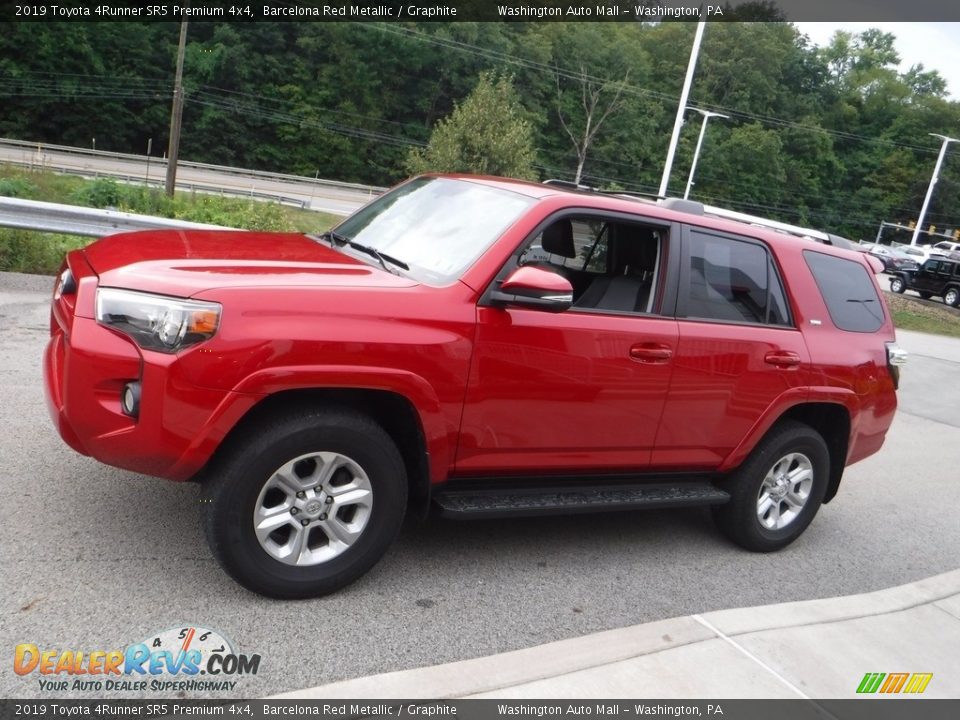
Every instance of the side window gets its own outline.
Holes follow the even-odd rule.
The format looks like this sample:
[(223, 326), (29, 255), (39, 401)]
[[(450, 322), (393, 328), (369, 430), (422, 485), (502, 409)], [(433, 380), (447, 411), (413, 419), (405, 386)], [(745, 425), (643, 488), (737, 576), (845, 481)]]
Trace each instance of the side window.
[(814, 251), (805, 250), (803, 254), (827, 306), (828, 311), (835, 326), (842, 330), (857, 332), (874, 332), (884, 324), (884, 314), (881, 303), (873, 283), (866, 270), (860, 263)]
[(662, 256), (665, 233), (660, 229), (641, 224), (618, 219), (609, 221), (606, 230), (607, 243), (603, 248), (605, 256), (602, 266), (604, 273), (592, 277), (575, 295), (574, 310), (589, 312), (604, 312), (640, 314), (652, 313), (655, 307), (657, 278)]
[(601, 220), (587, 219), (561, 219), (548, 226), (536, 237), (523, 253), (520, 259), (521, 265), (534, 263), (592, 273), (606, 273), (606, 265), (608, 234), (607, 224)]
[(579, 268), (592, 273), (605, 273), (607, 268), (607, 254), (609, 242), (609, 224), (598, 221), (573, 221), (574, 241), (577, 250), (577, 259), (582, 262)]
[(754, 242), (713, 235), (693, 230), (690, 234), (689, 263), (689, 292), (686, 298), (686, 316), (690, 318), (766, 324), (786, 325), (790, 323), (785, 294), (771, 258), (763, 246)]
[(656, 300), (656, 286), (667, 233), (664, 229), (616, 216), (560, 217), (548, 225), (540, 233), (529, 240), (519, 257), (519, 265), (535, 264), (562, 275), (570, 282), (574, 292), (573, 310), (622, 313), (653, 313)]

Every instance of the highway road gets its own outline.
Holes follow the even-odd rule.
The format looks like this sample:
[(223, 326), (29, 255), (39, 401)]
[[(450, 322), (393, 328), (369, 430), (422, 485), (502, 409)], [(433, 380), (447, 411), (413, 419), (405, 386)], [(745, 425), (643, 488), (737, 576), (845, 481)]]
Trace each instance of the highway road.
[[(253, 697), (364, 675), (481, 656), (648, 621), (713, 610), (868, 592), (958, 568), (960, 527), (952, 500), (960, 457), (960, 343), (902, 331), (900, 341), (912, 354), (904, 373), (900, 410), (883, 451), (849, 469), (837, 498), (822, 510), (804, 536), (784, 551), (769, 555), (749, 554), (723, 541), (702, 509), (502, 521), (408, 523), (388, 557), (360, 581), (332, 597), (292, 603), (265, 599), (239, 588), (217, 567), (201, 535), (198, 487), (141, 477), (79, 456), (62, 443), (47, 416), (42, 394), (40, 360), (47, 335), (47, 293), (53, 279), (0, 273), (0, 415), (4, 432), (0, 438), (0, 646), (7, 655), (0, 671), (0, 697), (43, 697), (36, 678), (12, 673), (13, 645), (30, 641), (44, 648), (115, 649), (167, 628), (195, 624), (215, 629), (232, 639), (238, 651), (263, 655), (259, 675), (243, 678), (230, 696)], [(46, 693), (46, 698), (82, 696), (82, 692)]]
[[(315, 181), (311, 178), (276, 178), (232, 168), (230, 172), (182, 163), (178, 166), (177, 185), (179, 189), (192, 189), (216, 193), (223, 191), (235, 196), (270, 196), (301, 204), (308, 209), (339, 215), (348, 215), (376, 195), (376, 188), (351, 187), (327, 181)], [(89, 177), (110, 176), (134, 182), (164, 183), (167, 162), (159, 158), (151, 158), (148, 169), (147, 157), (125, 156), (119, 157), (109, 153), (95, 153), (79, 150), (75, 152), (38, 145), (25, 146), (0, 141), (0, 163), (6, 162), (28, 167), (64, 171)]]

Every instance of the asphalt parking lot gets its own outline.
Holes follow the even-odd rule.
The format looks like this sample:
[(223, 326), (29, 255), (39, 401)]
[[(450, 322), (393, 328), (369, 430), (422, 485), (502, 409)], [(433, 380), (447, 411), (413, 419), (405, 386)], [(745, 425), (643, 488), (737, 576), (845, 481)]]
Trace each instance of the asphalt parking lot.
[(0, 648), (9, 653), (0, 670), (0, 698), (42, 696), (36, 680), (12, 673), (13, 645), (30, 642), (46, 648), (114, 649), (174, 626), (199, 625), (223, 632), (240, 652), (262, 654), (260, 674), (242, 679), (233, 695), (255, 697), (369, 674), (470, 658), (654, 620), (721, 609), (875, 591), (957, 568), (960, 551), (960, 528), (952, 502), (960, 458), (960, 355), (921, 335), (900, 333), (900, 343), (912, 352), (902, 383), (900, 411), (882, 452), (848, 469), (837, 499), (823, 509), (805, 535), (785, 551), (771, 555), (748, 554), (723, 541), (702, 509), (531, 520), (409, 523), (389, 555), (362, 580), (331, 598), (287, 603), (260, 598), (236, 586), (215, 564), (200, 533), (199, 488), (147, 478), (105, 466), (74, 453), (60, 441), (46, 414), (41, 385), (40, 357), (47, 335), (47, 288), (53, 280), (0, 273), (0, 415), (4, 431), (0, 439)]

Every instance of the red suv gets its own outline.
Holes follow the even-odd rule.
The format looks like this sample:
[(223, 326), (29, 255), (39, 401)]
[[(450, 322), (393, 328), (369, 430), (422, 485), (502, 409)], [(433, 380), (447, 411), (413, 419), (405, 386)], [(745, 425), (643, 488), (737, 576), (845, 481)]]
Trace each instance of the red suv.
[(718, 219), (694, 202), (654, 202), (500, 179), (465, 176), (429, 176), (412, 179), (381, 196), (323, 235), (156, 231), (110, 236), (68, 256), (55, 288), (44, 369), (49, 410), (63, 438), (75, 450), (121, 468), (178, 481), (204, 482), (207, 538), (222, 567), (248, 589), (276, 597), (308, 597), (335, 591), (371, 568), (392, 542), (406, 513), (423, 514), (433, 505), (449, 516), (467, 518), (707, 504), (724, 534), (750, 551), (773, 551), (795, 540), (837, 490), (845, 467), (879, 450), (895, 413), (898, 366), (904, 359), (871, 267), (862, 254), (740, 222)]

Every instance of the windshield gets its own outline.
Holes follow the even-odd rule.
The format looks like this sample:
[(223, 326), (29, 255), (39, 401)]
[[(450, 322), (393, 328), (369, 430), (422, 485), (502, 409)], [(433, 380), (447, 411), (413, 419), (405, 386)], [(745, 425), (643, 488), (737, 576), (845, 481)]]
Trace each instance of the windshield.
[(422, 177), (407, 183), (385, 194), (334, 228), (337, 236), (369, 247), (407, 264), (411, 277), (429, 284), (445, 284), (457, 279), (535, 200), (517, 193), (461, 180)]

